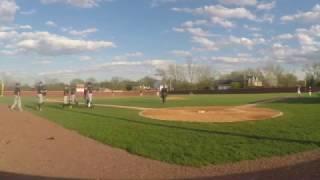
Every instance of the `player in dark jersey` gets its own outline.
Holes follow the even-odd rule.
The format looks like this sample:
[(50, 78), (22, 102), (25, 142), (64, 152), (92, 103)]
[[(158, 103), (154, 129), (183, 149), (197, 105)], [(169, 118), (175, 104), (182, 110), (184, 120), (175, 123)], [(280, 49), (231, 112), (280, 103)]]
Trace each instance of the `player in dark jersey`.
[(20, 112), (24, 111), (23, 110), (22, 108), (21, 97), (21, 90), (20, 83), (16, 83), (14, 91), (14, 102), (10, 108), (12, 110), (14, 110), (16, 107), (17, 105)]
[(88, 93), (87, 84), (85, 84), (83, 97), (85, 102), (85, 105), (88, 106)]
[(165, 86), (161, 88), (160, 91), (160, 96), (162, 100), (162, 103), (165, 103), (166, 101), (166, 99), (168, 92), (167, 88)]

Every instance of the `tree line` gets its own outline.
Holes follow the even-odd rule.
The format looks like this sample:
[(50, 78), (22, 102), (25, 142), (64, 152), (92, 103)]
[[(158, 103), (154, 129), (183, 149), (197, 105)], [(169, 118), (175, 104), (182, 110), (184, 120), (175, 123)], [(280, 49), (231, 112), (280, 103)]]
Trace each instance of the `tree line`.
[[(154, 77), (147, 76), (137, 80), (132, 80), (119, 77), (114, 77), (109, 80), (99, 81), (94, 78), (82, 79), (78, 78), (70, 81), (70, 84), (83, 84), (90, 81), (96, 90), (110, 89), (111, 90), (127, 90), (156, 89), (162, 84), (166, 84), (170, 90), (203, 90), (216, 89), (219, 84), (224, 81), (229, 81), (232, 88), (248, 88), (248, 78), (254, 77), (261, 81), (264, 87), (295, 87), (299, 86), (306, 87), (312, 86), (313, 87), (320, 87), (320, 63), (315, 63), (307, 65), (303, 68), (305, 75), (305, 80), (298, 80), (298, 77), (294, 73), (286, 71), (284, 68), (276, 64), (268, 64), (262, 67), (245, 69), (222, 74), (215, 70), (213, 66), (188, 63), (186, 64), (172, 64), (164, 69), (157, 69)], [(65, 84), (56, 78), (45, 78), (44, 81), (48, 90), (60, 90), (64, 88)], [(8, 89), (13, 88), (15, 81), (11, 76), (5, 76), (2, 74), (1, 79), (3, 79)], [(26, 90), (31, 90), (34, 88), (32, 85), (22, 84), (22, 88)]]

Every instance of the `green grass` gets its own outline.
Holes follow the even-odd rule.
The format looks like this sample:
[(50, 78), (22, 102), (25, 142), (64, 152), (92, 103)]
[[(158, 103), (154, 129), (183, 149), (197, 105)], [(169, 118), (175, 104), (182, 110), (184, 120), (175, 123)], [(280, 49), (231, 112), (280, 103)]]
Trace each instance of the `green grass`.
[[(170, 103), (164, 104), (160, 103), (160, 98), (152, 96), (141, 97), (119, 98), (103, 98), (95, 100), (95, 103), (103, 104), (122, 105), (128, 106), (147, 107), (156, 108), (171, 107), (194, 106), (203, 106), (222, 105), (226, 106), (233, 105), (238, 105), (250, 103), (265, 99), (268, 99), (277, 97), (292, 96), (292, 93), (280, 93), (276, 94), (241, 94), (219, 95), (196, 95), (176, 96), (173, 97), (180, 97), (180, 100), (169, 100)], [(171, 97), (173, 96), (168, 96)]]
[[(77, 108), (63, 110), (59, 104), (47, 104), (44, 111), (40, 112), (34, 111), (34, 99), (25, 97), (24, 102), (27, 110), (38, 115), (57, 123), (66, 128), (74, 130), (83, 135), (89, 137), (106, 144), (126, 150), (131, 153), (150, 158), (175, 164), (197, 166), (201, 166), (213, 164), (219, 164), (266, 157), (283, 155), (315, 149), (320, 147), (320, 120), (319, 116), (320, 102), (320, 97), (303, 97), (301, 98), (289, 99), (263, 105), (263, 106), (283, 111), (285, 115), (276, 119), (263, 121), (219, 124), (215, 123), (195, 123), (167, 122), (148, 119), (139, 116), (138, 111), (110, 108), (102, 108), (96, 107), (95, 109)], [(185, 106), (223, 105), (234, 105), (243, 104), (256, 101), (267, 98), (271, 98), (280, 95), (270, 94), (263, 94), (259, 95), (217, 95), (195, 96), (185, 96), (186, 100), (172, 101), (164, 107)], [(163, 107), (160, 103), (158, 98), (154, 97), (134, 97), (132, 98), (114, 98), (97, 100), (97, 102), (103, 103), (136, 106), (151, 107)], [(11, 98), (0, 98), (0, 102), (5, 103), (11, 102)], [(279, 94), (282, 96), (287, 96), (287, 94)]]

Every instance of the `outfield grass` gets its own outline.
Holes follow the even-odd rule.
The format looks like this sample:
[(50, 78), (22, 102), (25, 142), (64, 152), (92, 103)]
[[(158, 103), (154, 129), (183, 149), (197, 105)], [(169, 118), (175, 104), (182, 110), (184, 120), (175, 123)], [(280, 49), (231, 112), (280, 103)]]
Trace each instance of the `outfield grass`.
[[(26, 98), (24, 102), (27, 110), (38, 115), (46, 118), (61, 125), (66, 128), (74, 130), (85, 136), (95, 139), (103, 143), (126, 150), (131, 153), (166, 162), (176, 164), (196, 166), (200, 166), (212, 164), (217, 164), (274, 156), (283, 155), (315, 149), (320, 147), (320, 120), (319, 116), (320, 102), (320, 97), (315, 97), (311, 98), (305, 97), (300, 98), (290, 99), (262, 105), (267, 107), (283, 111), (285, 115), (276, 119), (263, 121), (219, 124), (213, 123), (191, 123), (159, 121), (143, 118), (138, 115), (138, 111), (134, 110), (95, 107), (95, 109), (77, 108), (63, 110), (59, 104), (47, 104), (44, 111), (38, 112), (34, 110), (34, 99)], [(186, 100), (173, 101), (164, 106), (175, 106), (234, 105), (243, 104), (277, 96), (270, 94), (263, 94), (259, 95), (226, 95), (218, 96), (214, 95), (202, 96), (185, 96)], [(160, 103), (158, 98), (154, 97), (134, 97), (130, 98), (116, 98), (97, 100), (100, 103), (104, 103), (148, 107), (163, 107)], [(7, 103), (12, 99), (4, 98), (0, 98), (0, 102)], [(288, 94), (280, 94), (284, 97)]]
[[(105, 104), (119, 105), (132, 106), (142, 107), (161, 108), (172, 107), (195, 106), (208, 106), (221, 105), (225, 106), (236, 105), (251, 103), (265, 99), (275, 98), (276, 97), (292, 96), (295, 94), (289, 93), (279, 93), (275, 94), (241, 94), (207, 95), (196, 95), (174, 96), (169, 96), (168, 103), (164, 104), (160, 103), (160, 98), (153, 96), (139, 97), (121, 98), (104, 98), (96, 99), (94, 103)], [(177, 100), (170, 100), (170, 97), (175, 97)]]

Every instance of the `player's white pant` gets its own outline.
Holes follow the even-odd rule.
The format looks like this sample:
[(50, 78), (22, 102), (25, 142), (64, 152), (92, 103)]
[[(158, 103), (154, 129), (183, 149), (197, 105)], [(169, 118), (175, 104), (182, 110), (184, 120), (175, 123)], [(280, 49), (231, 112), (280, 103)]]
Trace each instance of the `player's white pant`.
[(91, 107), (93, 98), (93, 94), (91, 93), (89, 93), (87, 99), (88, 97), (88, 107)]
[(71, 103), (71, 104), (75, 104), (76, 102), (76, 95), (74, 94), (71, 95), (71, 101), (70, 99)]
[(22, 108), (21, 97), (17, 95), (15, 95), (14, 100), (14, 102), (12, 106), (11, 105), (11, 110), (15, 109), (17, 105), (19, 107), (17, 108), (21, 111), (23, 111)]
[(63, 101), (65, 105), (68, 104), (69, 104), (69, 97), (68, 96), (64, 96), (64, 100)]
[(43, 94), (39, 94), (37, 95), (38, 97), (38, 104), (43, 104), (44, 102)]

